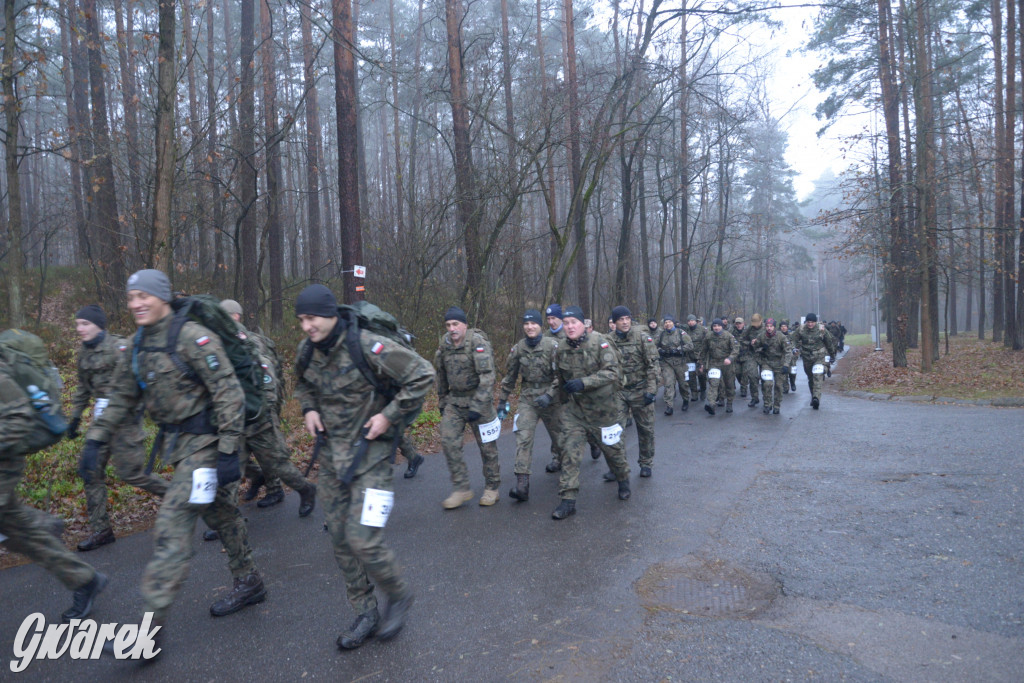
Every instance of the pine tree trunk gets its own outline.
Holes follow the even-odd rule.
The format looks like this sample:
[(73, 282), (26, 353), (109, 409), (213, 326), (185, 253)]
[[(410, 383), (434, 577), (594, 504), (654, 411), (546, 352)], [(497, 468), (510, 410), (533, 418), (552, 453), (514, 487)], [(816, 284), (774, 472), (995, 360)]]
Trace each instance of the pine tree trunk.
[(241, 275), (242, 306), (247, 326), (254, 328), (258, 317), (260, 276), (258, 260), (257, 191), (257, 176), (255, 146), (255, 92), (254, 73), (255, 57), (255, 0), (240, 0), (240, 88), (238, 102), (238, 194), (241, 202), (237, 236), (241, 254), (240, 268), (236, 268), (236, 280)]
[(174, 238), (172, 226), (171, 211), (176, 158), (174, 133), (175, 129), (176, 71), (175, 48), (175, 0), (159, 0), (159, 32), (156, 121), (156, 160), (153, 211), (153, 234), (150, 263), (156, 268), (164, 270), (173, 283), (175, 270), (173, 259)]
[(269, 277), (271, 326), (275, 329), (280, 329), (283, 323), (283, 239), (280, 221), (280, 187), (282, 175), (280, 152), (280, 133), (277, 116), (277, 100), (274, 40), (269, 4), (269, 0), (260, 0), (261, 45), (263, 78), (263, 95), (262, 104), (264, 116), (266, 155), (267, 223), (267, 236), (266, 257), (269, 262)]
[(362, 239), (360, 223), (360, 206), (357, 139), (358, 135), (357, 116), (356, 83), (357, 76), (353, 52), (354, 29), (351, 0), (332, 0), (332, 32), (334, 47), (335, 81), (335, 97), (337, 121), (339, 213), (341, 241), (342, 266), (345, 271), (343, 281), (343, 300), (347, 302), (362, 300), (364, 294), (355, 291), (357, 284), (352, 272), (353, 265), (362, 265)]

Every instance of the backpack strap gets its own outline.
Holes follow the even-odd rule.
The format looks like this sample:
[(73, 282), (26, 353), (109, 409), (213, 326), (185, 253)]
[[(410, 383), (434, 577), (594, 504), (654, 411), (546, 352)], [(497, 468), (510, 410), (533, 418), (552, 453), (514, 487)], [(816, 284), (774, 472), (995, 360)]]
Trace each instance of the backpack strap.
[(314, 348), (312, 343), (307, 339), (305, 342), (297, 361), (297, 368), (298, 376), (301, 377), (308, 368), (311, 361)]
[(184, 324), (188, 322), (187, 306), (175, 312), (168, 328), (167, 345), (163, 347), (141, 347), (143, 328), (138, 329), (133, 339), (132, 362), (132, 369), (137, 383), (144, 392), (147, 386), (141, 375), (138, 357), (140, 349), (149, 352), (162, 352), (168, 354), (177, 369), (189, 380), (197, 384), (201, 383), (199, 376), (181, 357), (176, 350), (177, 342)]
[(374, 387), (374, 391), (390, 402), (398, 393), (392, 382), (385, 382), (378, 378), (367, 362), (360, 343), (361, 334), (357, 318), (350, 312), (345, 318), (346, 329), (344, 343), (353, 363), (361, 372), (369, 383)]

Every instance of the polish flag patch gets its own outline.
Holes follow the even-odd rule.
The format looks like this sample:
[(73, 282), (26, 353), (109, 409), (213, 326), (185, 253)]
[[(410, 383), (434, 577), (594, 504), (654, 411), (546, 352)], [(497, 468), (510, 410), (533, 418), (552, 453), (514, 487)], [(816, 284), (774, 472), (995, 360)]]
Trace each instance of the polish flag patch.
[(605, 349), (609, 348), (609, 344), (606, 342), (602, 342), (600, 346), (600, 348)]
[(384, 345), (380, 342), (376, 342), (371, 349), (371, 352), (376, 355), (380, 355), (384, 349)]
[(210, 338), (204, 335), (196, 340), (195, 344), (201, 347), (204, 346), (210, 342)]
[(120, 345), (119, 347), (118, 345), (118, 350), (123, 352), (127, 350), (127, 346), (125, 345)]
[(486, 349), (484, 348), (486, 347), (476, 347), (476, 349), (475, 349), (477, 353), (484, 353)]

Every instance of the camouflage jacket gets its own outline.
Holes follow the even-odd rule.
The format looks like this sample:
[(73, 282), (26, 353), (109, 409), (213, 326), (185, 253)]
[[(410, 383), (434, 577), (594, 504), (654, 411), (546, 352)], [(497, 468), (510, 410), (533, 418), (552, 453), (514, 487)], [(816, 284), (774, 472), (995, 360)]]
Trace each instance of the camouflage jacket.
[[(0, 485), (6, 480), (13, 481), (20, 479), (23, 462), (19, 457), (28, 454), (21, 451), (21, 444), (34, 428), (36, 420), (34, 410), (28, 396), (19, 384), (12, 379), (8, 365), (0, 360)], [(0, 486), (0, 509), (8, 502), (3, 499), (5, 487)]]
[(724, 363), (727, 357), (732, 363), (736, 363), (739, 353), (739, 345), (734, 336), (724, 329), (720, 334), (716, 335), (713, 331), (705, 337), (699, 356), (702, 364), (706, 368), (721, 367)]
[(813, 331), (804, 324), (791, 331), (789, 338), (793, 346), (805, 360), (823, 361), (826, 354), (835, 357), (836, 349), (836, 343), (832, 335), (819, 324), (815, 324)]
[[(553, 396), (571, 397), (585, 412), (604, 409), (616, 400), (616, 395), (619, 388), (619, 364), (614, 345), (601, 334), (591, 333), (583, 336), (575, 345), (568, 340), (557, 348), (555, 355), (556, 375), (549, 394)], [(562, 389), (565, 383), (574, 379), (582, 379), (584, 387), (583, 391), (567, 395)]]
[(792, 357), (790, 341), (786, 335), (777, 331), (773, 336), (769, 338), (765, 329), (752, 340), (752, 346), (756, 355), (757, 362), (761, 365), (774, 369), (788, 366)]
[(564, 342), (566, 338), (564, 327), (564, 325), (558, 329), (558, 331), (553, 333), (549, 327), (545, 327), (545, 332), (544, 330), (543, 336), (553, 338), (560, 344)]
[(461, 344), (456, 346), (451, 343), (448, 334), (442, 335), (434, 360), (438, 398), (441, 406), (447, 403), (485, 415), (492, 412), (493, 389), (496, 377), (492, 348), (485, 334), (478, 330), (469, 328)]
[(244, 394), (218, 336), (199, 324), (189, 321), (182, 326), (176, 345), (177, 356), (197, 379), (190, 378), (165, 351), (169, 326), (174, 314), (170, 314), (161, 321), (144, 328), (137, 354), (137, 375), (133, 366), (134, 340), (129, 344), (128, 355), (110, 403), (102, 415), (89, 429), (87, 438), (107, 442), (116, 427), (143, 403), (153, 421), (161, 425), (179, 425), (191, 418), (199, 420), (204, 412), (208, 417), (208, 423), (215, 432), (198, 434), (185, 431), (167, 441), (173, 445), (173, 450), (163, 456), (164, 462), (174, 464), (194, 453), (216, 443), (219, 453), (232, 453), (237, 451), (245, 423)]
[(751, 328), (750, 324), (744, 324), (743, 330), (737, 330), (735, 325), (731, 326), (728, 331), (736, 339), (739, 349), (738, 358), (733, 360), (744, 361), (752, 359), (753, 355), (750, 342), (753, 338), (748, 336)]
[(691, 357), (695, 360), (699, 360), (699, 354), (702, 347), (704, 338), (710, 333), (708, 329), (697, 322), (692, 328), (687, 324), (683, 329), (689, 336), (693, 343), (694, 347)]
[(241, 323), (237, 323), (239, 328), (239, 336), (244, 339), (248, 338), (256, 346), (264, 372), (263, 382), (264, 398), (271, 410), (279, 412), (285, 400), (284, 378), (281, 361), (273, 341), (260, 333), (249, 330)]
[(663, 360), (674, 363), (688, 362), (693, 357), (694, 349), (694, 342), (690, 335), (676, 325), (672, 330), (661, 329), (655, 338), (655, 342), (660, 356)]
[(656, 393), (659, 384), (658, 369), (658, 354), (653, 339), (646, 330), (634, 327), (622, 337), (617, 333), (612, 334), (613, 342), (618, 351), (623, 374), (622, 385), (623, 389), (629, 392), (646, 393)]
[(98, 343), (91, 347), (84, 344), (79, 349), (77, 370), (78, 384), (72, 399), (72, 406), (69, 421), (80, 419), (90, 399), (109, 399), (115, 391), (119, 378), (118, 365), (122, 362), (127, 362), (129, 342), (122, 337), (101, 331), (104, 336)]
[(555, 352), (560, 344), (553, 335), (542, 335), (536, 346), (530, 347), (525, 338), (516, 343), (511, 350), (506, 363), (506, 373), (501, 383), (500, 400), (505, 402), (514, 390), (518, 378), (522, 377), (521, 400), (531, 400), (546, 392), (550, 387), (554, 379), (554, 362)]
[[(346, 471), (356, 454), (352, 447), (358, 440), (360, 431), (369, 418), (380, 412), (396, 427), (378, 439), (384, 441), (402, 438), (397, 426), (404, 423), (407, 417), (420, 409), (434, 379), (434, 373), (429, 363), (415, 352), (390, 339), (365, 330), (360, 331), (360, 342), (366, 362), (379, 379), (391, 378), (400, 388), (391, 401), (375, 392), (374, 387), (352, 360), (345, 343), (346, 333), (343, 329), (337, 341), (327, 353), (314, 348), (309, 364), (300, 377), (296, 366), (297, 383), (294, 392), (304, 412), (317, 411), (326, 430), (329, 452), (338, 473)], [(366, 459), (354, 473), (359, 475), (369, 470), (384, 457), (390, 457), (391, 449), (372, 449), (379, 457)], [(301, 359), (308, 339), (300, 342), (296, 358)]]
[(765, 327), (763, 321), (760, 326), (756, 327), (752, 324), (745, 325), (743, 332), (738, 336), (737, 340), (740, 346), (740, 360), (756, 359), (756, 353), (752, 346), (752, 342), (764, 331)]

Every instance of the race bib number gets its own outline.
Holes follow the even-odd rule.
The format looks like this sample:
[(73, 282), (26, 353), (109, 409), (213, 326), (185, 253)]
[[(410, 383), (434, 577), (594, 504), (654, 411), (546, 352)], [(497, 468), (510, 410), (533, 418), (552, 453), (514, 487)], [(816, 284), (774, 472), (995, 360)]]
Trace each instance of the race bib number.
[(106, 408), (109, 404), (109, 399), (105, 398), (96, 400), (93, 411), (93, 415), (94, 419), (99, 419), (102, 415)]
[(831, 361), (831, 357), (830, 355), (826, 355), (824, 360), (825, 360), (826, 363), (830, 363)]
[(790, 374), (795, 375), (797, 374), (797, 368), (794, 364), (794, 366), (792, 366), (790, 370)]
[(774, 381), (774, 374), (772, 370), (762, 370), (760, 374), (762, 380), (767, 382)]
[(602, 439), (603, 443), (610, 446), (619, 443), (623, 429), (620, 424), (615, 424), (609, 427), (602, 427)]
[(489, 443), (498, 439), (501, 432), (501, 421), (496, 418), (489, 423), (478, 425), (482, 443)]
[(716, 368), (709, 369), (707, 374), (709, 379), (717, 379), (721, 378), (722, 374), (720, 369)]
[(692, 363), (687, 363), (687, 371), (690, 372), (695, 372), (696, 370), (696, 363), (690, 362)]
[(823, 364), (814, 364), (812, 367), (812, 374), (819, 375), (824, 374), (825, 369)]
[(369, 488), (365, 490), (360, 523), (365, 526), (380, 528), (385, 526), (393, 507), (394, 492)]
[(199, 468), (193, 471), (192, 486), (189, 502), (190, 504), (203, 505), (212, 503), (215, 498), (217, 486), (217, 473), (215, 468)]
[(517, 432), (519, 430), (518, 425), (519, 414), (517, 412), (514, 416), (513, 421), (513, 432)]
[(684, 374), (684, 380), (687, 381), (689, 380), (690, 376), (690, 371), (686, 371)]

